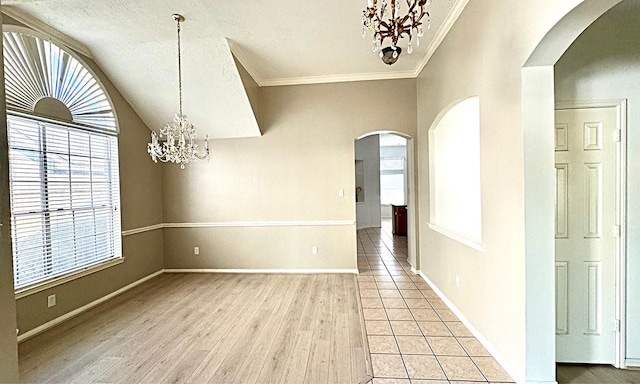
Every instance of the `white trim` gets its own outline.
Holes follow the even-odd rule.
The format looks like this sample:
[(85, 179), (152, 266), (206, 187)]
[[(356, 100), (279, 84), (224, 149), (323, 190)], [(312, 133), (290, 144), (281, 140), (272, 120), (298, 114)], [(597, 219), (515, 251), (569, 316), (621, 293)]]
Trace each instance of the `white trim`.
[(89, 58), (93, 59), (91, 52), (84, 44), (63, 33), (58, 31), (39, 20), (28, 14), (24, 13), (17, 9), (15, 9), (10, 6), (4, 5), (2, 8), (2, 13), (8, 16), (34, 30), (49, 36), (54, 39), (62, 43), (67, 47)]
[(253, 79), (259, 87), (262, 86), (263, 82), (262, 78), (258, 74), (253, 67), (246, 64), (250, 62), (248, 59), (243, 49), (233, 41), (226, 38), (225, 39), (227, 42), (228, 47), (232, 54), (241, 64), (247, 72)]
[(631, 358), (627, 358), (625, 362), (627, 367), (640, 367), (640, 359)]
[(275, 86), (302, 85), (315, 84), (350, 82), (365, 81), (384, 80), (407, 79), (416, 78), (415, 70), (414, 71), (382, 72), (344, 74), (313, 76), (269, 79), (261, 81), (260, 86), (268, 87)]
[(119, 258), (108, 260), (99, 264), (88, 266), (87, 268), (45, 281), (34, 285), (19, 289), (15, 291), (15, 300), (19, 299), (54, 287), (106, 269), (122, 263), (126, 260), (123, 256)]
[[(471, 323), (464, 315), (444, 294), (424, 273), (420, 271), (419, 274), (426, 283), (437, 293), (440, 298), (460, 320), (495, 359), (502, 367), (513, 379), (517, 380), (518, 376), (515, 371), (495, 348)], [(531, 384), (535, 382), (527, 382)], [(554, 381), (549, 383), (555, 383)]]
[(122, 231), (122, 235), (123, 237), (132, 235), (142, 233), (159, 229), (161, 229), (165, 226), (161, 223), (159, 224), (158, 224), (142, 227)]
[(415, 267), (411, 266), (410, 269), (410, 270), (412, 273), (417, 275), (421, 273), (421, 271), (420, 270), (416, 270)]
[(161, 270), (136, 281), (107, 295), (63, 315), (18, 336), (17, 339), (19, 343), (24, 341), (60, 324), (101, 304), (112, 298), (121, 294), (163, 273), (163, 271)]
[(428, 227), (433, 230), (447, 237), (480, 252), (484, 252), (485, 248), (483, 243), (478, 241), (479, 240), (472, 239), (464, 235), (448, 229), (437, 224), (432, 223), (428, 223)]
[(356, 221), (342, 220), (344, 221), (336, 220), (334, 221), (279, 221), (257, 222), (210, 222), (188, 223), (161, 223), (122, 231), (122, 236), (128, 236), (164, 228), (198, 228), (221, 227), (295, 227), (318, 226), (349, 226), (356, 225)]
[(356, 225), (355, 221), (347, 220), (342, 221), (336, 220), (338, 221), (276, 221), (254, 222), (211, 222), (189, 223), (164, 223), (162, 228), (191, 228), (214, 227), (291, 227), (314, 226), (347, 226)]
[(616, 358), (614, 366), (618, 368), (625, 368), (629, 361), (626, 357), (626, 309), (627, 305), (626, 286), (626, 265), (627, 253), (626, 249), (627, 229), (627, 201), (626, 197), (627, 183), (626, 177), (627, 171), (627, 99), (611, 99), (607, 100), (579, 100), (557, 101), (554, 110), (604, 108), (616, 108), (617, 127), (620, 131), (620, 142), (616, 143), (616, 225), (620, 225), (620, 235), (616, 240), (616, 275), (615, 288), (616, 292), (615, 315), (620, 325), (619, 329), (616, 335)]
[(359, 274), (358, 269), (164, 269), (164, 273), (214, 273), (237, 274)]
[(457, 0), (438, 31), (428, 46), (427, 51), (425, 55), (418, 64), (414, 72), (414, 77), (418, 77), (426, 65), (451, 29), (470, 0)]
[(610, 99), (606, 100), (563, 100), (555, 102), (555, 110), (574, 109), (603, 108), (616, 107), (624, 107), (626, 111), (626, 99)]

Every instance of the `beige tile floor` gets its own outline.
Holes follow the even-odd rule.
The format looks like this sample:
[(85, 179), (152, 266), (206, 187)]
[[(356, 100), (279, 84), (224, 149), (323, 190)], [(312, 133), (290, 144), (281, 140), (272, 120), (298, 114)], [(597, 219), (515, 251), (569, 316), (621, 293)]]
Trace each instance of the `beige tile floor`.
[(407, 238), (391, 235), (390, 221), (383, 221), (382, 228), (358, 230), (358, 266), (360, 273), (358, 280), (374, 377), (372, 384), (434, 384), (509, 383), (514, 382), (464, 325), (421, 277), (413, 274), (407, 261)]

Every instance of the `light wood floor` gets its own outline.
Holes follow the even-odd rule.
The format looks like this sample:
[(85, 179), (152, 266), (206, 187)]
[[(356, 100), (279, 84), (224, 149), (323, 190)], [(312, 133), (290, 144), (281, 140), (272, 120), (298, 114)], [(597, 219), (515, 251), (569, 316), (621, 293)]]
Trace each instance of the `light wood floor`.
[(160, 276), (54, 329), (20, 344), (20, 372), (22, 382), (127, 383), (364, 383), (371, 379), (371, 367), (363, 330), (355, 275), (286, 275), (175, 274)]
[(617, 369), (611, 366), (603, 365), (561, 364), (557, 364), (557, 382), (560, 384), (606, 384), (629, 383), (637, 384), (640, 383), (640, 370), (623, 370)]

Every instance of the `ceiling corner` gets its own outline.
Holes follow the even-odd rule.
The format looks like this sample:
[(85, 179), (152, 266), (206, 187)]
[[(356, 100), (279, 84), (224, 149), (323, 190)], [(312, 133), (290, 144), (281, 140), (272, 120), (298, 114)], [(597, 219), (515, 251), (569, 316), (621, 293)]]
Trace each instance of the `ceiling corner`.
[(470, 0), (456, 0), (451, 10), (443, 22), (442, 26), (437, 32), (427, 49), (425, 56), (421, 60), (416, 67), (414, 73), (414, 77), (418, 77), (426, 65), (455, 23)]

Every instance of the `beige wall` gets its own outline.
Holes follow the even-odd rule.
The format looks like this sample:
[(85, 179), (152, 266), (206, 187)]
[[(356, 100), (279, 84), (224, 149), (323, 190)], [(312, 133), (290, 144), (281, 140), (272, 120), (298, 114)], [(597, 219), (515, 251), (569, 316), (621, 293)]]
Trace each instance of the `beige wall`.
[[(124, 263), (17, 300), (17, 322), (21, 334), (109, 294), (133, 282), (160, 270), (163, 268), (163, 238), (161, 230), (123, 237), (123, 249)], [(92, 68), (105, 87), (113, 102), (119, 123), (120, 132), (119, 137), (122, 230), (125, 230), (162, 223), (162, 176), (161, 167), (153, 163), (146, 151), (146, 146), (150, 139), (150, 131), (97, 65), (90, 59), (82, 57), (86, 63)], [(47, 309), (47, 296), (54, 293), (57, 297), (57, 306)], [(18, 23), (3, 15), (3, 23)]]
[[(537, 343), (525, 320), (525, 304), (527, 300), (525, 268), (525, 202), (522, 92), (521, 79), (523, 66), (534, 49), (553, 25), (580, 1), (485, 1), (471, 0), (441, 46), (418, 78), (418, 114), (420, 206), (420, 268), (453, 303), (488, 342), (514, 378), (519, 381), (554, 381), (553, 363), (553, 346), (544, 352), (548, 356), (546, 367), (525, 366), (528, 360), (527, 337), (531, 346)], [(429, 229), (425, 224), (429, 216), (428, 161), (428, 131), (437, 114), (452, 103), (471, 96), (479, 96), (481, 112), (481, 171), (483, 252), (476, 251)], [(542, 340), (553, 340), (553, 334), (537, 335)], [(547, 292), (553, 289), (552, 279), (542, 291)], [(455, 275), (460, 276), (460, 288), (455, 285)], [(552, 266), (546, 273), (552, 274)]]
[[(209, 162), (189, 164), (184, 171), (173, 165), (163, 165), (165, 202), (164, 223), (213, 223), (222, 226), (234, 221), (249, 225), (238, 229), (221, 227), (165, 229), (165, 268), (277, 268), (356, 269), (354, 140), (361, 135), (375, 131), (392, 130), (415, 136), (416, 104), (415, 80), (398, 80), (260, 88), (260, 117), (263, 136), (259, 138), (220, 140), (213, 141), (213, 156)], [(300, 227), (296, 224), (318, 221), (336, 225)], [(381, 114), (379, 102), (382, 97), (389, 101)], [(319, 246), (319, 255), (311, 255), (311, 246)], [(193, 255), (193, 246), (201, 246), (199, 257)], [(264, 222), (285, 227), (264, 227)], [(344, 198), (337, 195), (340, 189), (344, 190)]]
[[(0, 116), (0, 220), (1, 225), (0, 230), (0, 348), (0, 382), (4, 383), (17, 382), (18, 376), (17, 341), (15, 332), (16, 326), (16, 311), (13, 280), (13, 268), (10, 235), (10, 209), (8, 167), (7, 125), (6, 125), (5, 105), (2, 101)], [(0, 68), (0, 100), (4, 101), (4, 81), (3, 68)], [(0, 51), (3, 45), (0, 40)], [(0, 59), (2, 59), (2, 53), (0, 53)]]
[(260, 112), (259, 87), (255, 80), (251, 76), (245, 68), (234, 55), (234, 61), (237, 68), (244, 87), (251, 106), (255, 117), (259, 127), (261, 128)]

